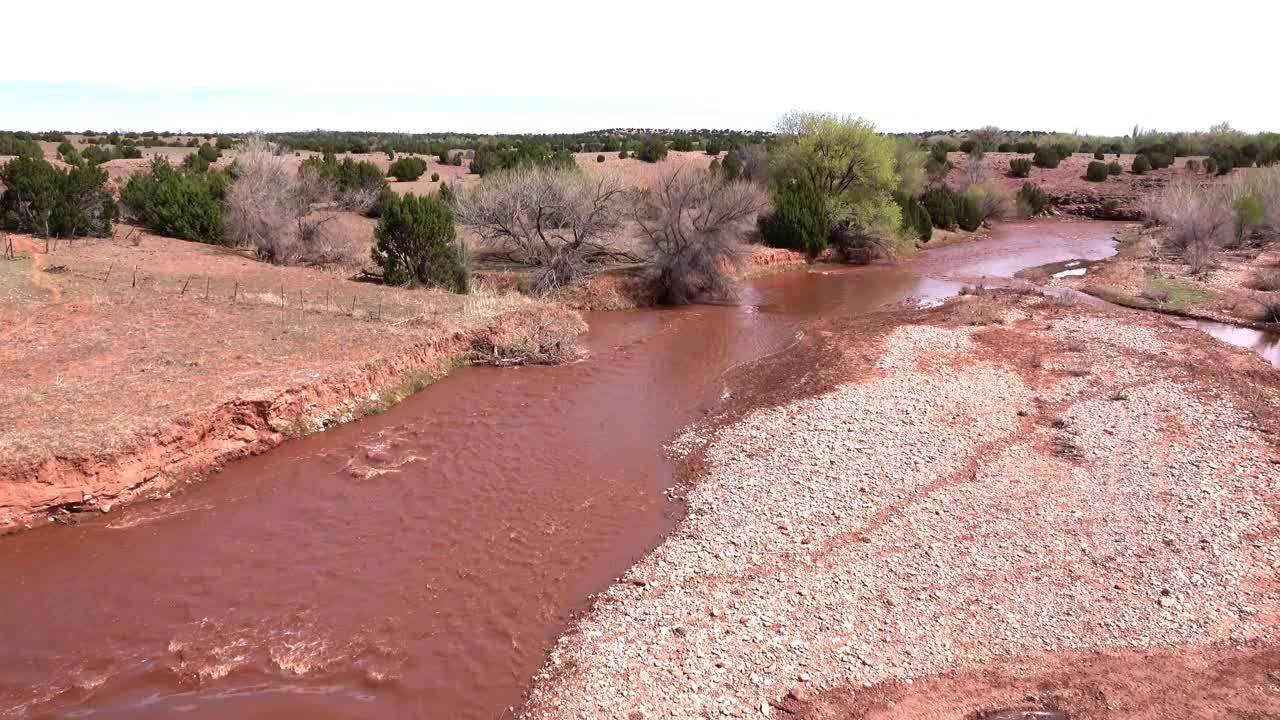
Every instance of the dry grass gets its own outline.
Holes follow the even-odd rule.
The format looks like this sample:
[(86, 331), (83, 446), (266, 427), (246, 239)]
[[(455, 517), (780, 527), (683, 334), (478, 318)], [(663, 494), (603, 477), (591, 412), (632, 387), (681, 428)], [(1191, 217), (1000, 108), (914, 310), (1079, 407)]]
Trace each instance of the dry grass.
[(982, 326), (1003, 323), (1003, 318), (998, 304), (989, 297), (983, 293), (978, 293), (967, 296), (960, 301), (956, 309), (955, 315), (963, 324), (973, 326)]
[(123, 240), (129, 229), (121, 226), (115, 240), (62, 244), (43, 261), (67, 267), (63, 274), (32, 273), (30, 252), (17, 261), (0, 263), (0, 345), (9, 380), (0, 391), (0, 456), (12, 462), (55, 454), (76, 455), (118, 447), (187, 414), (215, 407), (234, 398), (249, 398), (358, 371), (362, 366), (435, 340), (490, 327), (505, 314), (541, 304), (513, 293), (497, 294), (482, 288), (468, 297), (432, 290), (413, 291), (349, 281), (346, 275), (304, 268), (270, 266), (226, 249), (137, 233), (138, 245)]
[(1253, 274), (1249, 281), (1248, 286), (1253, 289), (1266, 292), (1280, 291), (1280, 269), (1260, 269)]

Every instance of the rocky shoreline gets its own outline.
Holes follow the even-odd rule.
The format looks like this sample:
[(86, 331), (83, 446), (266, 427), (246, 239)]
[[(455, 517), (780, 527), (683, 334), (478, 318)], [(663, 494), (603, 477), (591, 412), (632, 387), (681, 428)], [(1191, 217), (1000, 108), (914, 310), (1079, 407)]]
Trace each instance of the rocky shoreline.
[(1061, 654), (1100, 650), (1274, 646), (1280, 613), (1277, 464), (1280, 460), (1280, 378), (1258, 358), (1157, 318), (1114, 313), (1001, 291), (962, 298), (941, 308), (834, 321), (813, 329), (799, 349), (752, 369), (755, 379), (728, 415), (689, 432), (675, 444), (701, 475), (688, 491), (688, 517), (664, 543), (597, 598), (592, 610), (556, 645), (528, 693), (525, 718), (772, 716), (843, 707), (865, 693), (1011, 658), (1028, 658), (1026, 670), (1051, 666)]

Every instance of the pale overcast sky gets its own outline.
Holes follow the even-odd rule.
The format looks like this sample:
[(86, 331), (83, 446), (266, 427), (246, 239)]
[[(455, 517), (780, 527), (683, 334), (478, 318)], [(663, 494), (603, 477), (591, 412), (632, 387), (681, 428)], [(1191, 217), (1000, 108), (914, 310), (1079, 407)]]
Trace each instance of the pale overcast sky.
[(1243, 130), (1280, 129), (1280, 95), (1274, 91), (1277, 62), (1270, 36), (1280, 18), (1280, 3), (1261, 0), (1200, 3), (1079, 0), (1066, 3), (989, 0), (969, 2), (850, 2), (799, 0), (784, 2), (659, 0), (631, 3), (562, 0), (449, 3), (392, 0), (289, 2), (226, 0), (215, 4), (129, 0), (111, 4), (64, 0), (52, 3), (12, 2), (5, 9), (5, 62), (0, 65), (0, 129), (273, 130), (324, 128), (396, 131), (567, 132), (619, 126), (766, 129), (786, 110), (805, 109), (862, 115), (887, 131), (969, 128), (992, 124), (1005, 128), (1125, 135), (1136, 122), (1153, 129), (1201, 129), (1225, 120)]

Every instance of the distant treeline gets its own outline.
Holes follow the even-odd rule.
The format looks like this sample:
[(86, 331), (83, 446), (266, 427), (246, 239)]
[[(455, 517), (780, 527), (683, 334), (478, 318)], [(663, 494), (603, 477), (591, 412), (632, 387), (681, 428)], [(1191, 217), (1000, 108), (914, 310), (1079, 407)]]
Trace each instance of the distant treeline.
[(569, 152), (614, 152), (639, 150), (648, 139), (658, 138), (677, 150), (705, 150), (711, 145), (728, 148), (764, 142), (773, 136), (771, 132), (705, 129), (693, 130), (610, 129), (579, 133), (525, 134), (508, 134), (486, 135), (449, 132), (418, 134), (405, 134), (370, 132), (315, 131), (265, 134), (267, 139), (294, 150), (343, 153), (403, 153), (436, 156), (451, 150), (517, 151), (526, 147), (539, 147), (550, 153)]
[(1114, 136), (1070, 134), (1041, 131), (1009, 131), (990, 126), (978, 129), (961, 131), (952, 130), (902, 134), (897, 136), (916, 140), (921, 145), (928, 148), (940, 147), (962, 151), (1035, 153), (1039, 148), (1053, 147), (1061, 154), (1082, 153), (1129, 153), (1169, 157), (1208, 156), (1215, 160), (1219, 170), (1255, 165), (1269, 165), (1280, 161), (1280, 132), (1247, 133), (1235, 130), (1225, 122), (1205, 131), (1183, 132), (1164, 132), (1135, 126), (1128, 135)]

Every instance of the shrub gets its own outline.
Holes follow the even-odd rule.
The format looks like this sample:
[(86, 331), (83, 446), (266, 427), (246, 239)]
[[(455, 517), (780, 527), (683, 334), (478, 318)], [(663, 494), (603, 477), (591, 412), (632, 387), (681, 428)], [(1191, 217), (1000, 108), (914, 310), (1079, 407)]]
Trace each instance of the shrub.
[(486, 173), (494, 171), (500, 167), (500, 159), (498, 155), (498, 151), (481, 147), (476, 149), (469, 167), (469, 171), (473, 174), (484, 176)]
[[(963, 195), (964, 199), (973, 204), (978, 210), (978, 224), (989, 221), (1006, 219), (1014, 212), (1014, 198), (997, 184), (990, 181), (972, 184), (965, 188)], [(963, 228), (967, 219), (960, 216), (961, 208), (957, 207), (957, 221)]]
[(901, 208), (902, 220), (902, 230), (904, 234), (924, 242), (929, 241), (932, 236), (933, 226), (928, 212), (916, 197), (909, 196), (900, 196), (895, 199)]
[(184, 239), (217, 244), (225, 243), (225, 226), (223, 216), (223, 205), (226, 189), (225, 174), (173, 169), (164, 158), (155, 158), (149, 173), (134, 173), (122, 191), (122, 200), (149, 229), (158, 234)]
[(78, 150), (70, 143), (64, 141), (57, 146), (57, 153), (62, 160), (68, 164), (72, 165), (76, 165), (80, 164), (81, 156)]
[(1015, 158), (1010, 160), (1010, 174), (1012, 177), (1025, 178), (1029, 176), (1032, 165), (1031, 161), (1025, 158)]
[(1248, 284), (1251, 288), (1261, 291), (1273, 292), (1280, 291), (1280, 270), (1259, 270), (1249, 279)]
[(722, 166), (718, 158), (713, 158), (708, 167), (708, 172), (713, 176), (718, 178), (723, 176)]
[(1003, 153), (1008, 153), (1015, 152), (1016, 148), (1015, 144), (1006, 142), (1004, 143), (1000, 143), (997, 148), (997, 151)]
[(981, 226), (983, 219), (981, 210), (977, 203), (971, 198), (966, 195), (960, 196), (956, 204), (956, 217), (957, 225), (962, 229), (970, 232), (975, 231)]
[(1234, 219), (1230, 203), (1220, 188), (1201, 188), (1193, 178), (1183, 178), (1165, 186), (1159, 193), (1143, 198), (1143, 208), (1147, 217), (1170, 228), (1168, 244), (1172, 249), (1180, 251), (1194, 272), (1201, 273), (1213, 266), (1217, 250), (1232, 243)]
[(184, 169), (196, 172), (204, 172), (208, 170), (210, 166), (210, 162), (202, 155), (198, 153), (193, 153), (184, 157), (182, 165)]
[(227, 150), (232, 148), (234, 143), (233, 139), (229, 136), (224, 135), (217, 137), (215, 145), (218, 150)]
[(968, 139), (960, 143), (959, 150), (967, 154), (973, 154), (975, 151), (982, 152), (983, 149), (981, 143), (975, 140)]
[(1150, 151), (1145, 154), (1149, 161), (1152, 169), (1157, 170), (1169, 167), (1173, 164), (1175, 156), (1170, 153), (1155, 151)]
[(344, 158), (340, 164), (332, 152), (326, 152), (319, 158), (313, 156), (303, 161), (299, 175), (313, 173), (319, 180), (333, 184), (338, 204), (345, 208), (358, 212), (375, 215), (380, 205), (378, 201), (380, 195), (387, 185), (383, 172), (377, 165), (369, 161), (356, 162), (350, 157)]
[(1104, 153), (1100, 151), (1095, 151), (1093, 154), (1095, 160), (1101, 161), (1105, 159)]
[(1107, 164), (1108, 174), (1114, 176), (1118, 176), (1122, 174), (1123, 170), (1121, 165), (1118, 161), (1114, 160)]
[(1147, 155), (1137, 155), (1134, 159), (1131, 168), (1132, 173), (1141, 175), (1151, 170), (1151, 163)]
[[(743, 176), (743, 164), (742, 155), (739, 150), (735, 149), (727, 152), (722, 165), (722, 172), (725, 179), (729, 181), (736, 180)], [(751, 180), (754, 178), (746, 177), (744, 179)]]
[(946, 187), (927, 191), (921, 201), (929, 215), (933, 226), (952, 230), (957, 224), (957, 207), (958, 195)]
[(1069, 142), (1062, 142), (1052, 143), (1051, 147), (1057, 155), (1059, 159), (1063, 159), (1070, 158), (1074, 153), (1076, 149), (1076, 146)]
[(949, 146), (942, 143), (940, 143), (933, 146), (930, 150), (930, 158), (939, 163), (948, 163), (948, 156)]
[(1110, 174), (1107, 163), (1096, 160), (1089, 163), (1086, 170), (1085, 179), (1094, 182), (1101, 182), (1106, 180)]
[(809, 181), (797, 180), (791, 182), (781, 181), (775, 184), (773, 193), (774, 211), (757, 219), (757, 225), (763, 240), (768, 246), (797, 250), (812, 258), (822, 252), (827, 246), (830, 234), (830, 209), (825, 198)]
[(440, 181), (440, 176), (438, 172), (433, 172), (430, 177), (431, 182), (435, 183)]
[(38, 236), (73, 237), (88, 235), (105, 236), (110, 234), (112, 222), (117, 214), (115, 201), (105, 187), (108, 177), (106, 171), (89, 165), (72, 167), (68, 172), (55, 167), (39, 156), (22, 155), (0, 167), (0, 183), (6, 188), (0, 198), (0, 227), (7, 230), (31, 233)]
[(628, 158), (628, 151), (624, 148), (618, 151), (618, 158), (624, 160)]
[(1036, 149), (1033, 158), (1033, 162), (1035, 166), (1043, 168), (1056, 168), (1060, 164), (1061, 158), (1057, 149), (1052, 147), (1046, 147)]
[(1030, 182), (1025, 182), (1017, 196), (1017, 203), (1019, 214), (1029, 217), (1039, 215), (1049, 208), (1051, 204), (1049, 196), (1036, 185)]
[(693, 147), (692, 141), (687, 137), (681, 136), (674, 139), (672, 143), (671, 149), (682, 152), (692, 151)]
[(1254, 229), (1264, 224), (1266, 208), (1259, 198), (1251, 195), (1245, 195), (1236, 199), (1232, 206), (1235, 213), (1235, 228), (1237, 240), (1244, 241)]
[(383, 211), (375, 231), (376, 243), (371, 252), (372, 259), (383, 271), (383, 277), (386, 284), (414, 286), (427, 285), (466, 294), (468, 288), (468, 276), (462, 251), (455, 242), (455, 231), (452, 211), (447, 205), (429, 196), (418, 197), (411, 193), (402, 197), (392, 196)]
[(604, 155), (599, 153), (596, 157), (596, 162), (599, 163), (604, 163), (606, 159)]
[(938, 182), (945, 178), (952, 169), (950, 162), (946, 160), (939, 161), (937, 158), (931, 155), (925, 162), (925, 171), (931, 181)]
[(648, 245), (651, 259), (649, 273), (658, 301), (668, 304), (683, 304), (703, 295), (721, 298), (732, 295), (733, 272), (741, 257), (739, 236), (742, 228), (765, 204), (765, 196), (757, 185), (744, 181), (725, 182), (709, 173), (676, 170), (666, 173), (634, 208), (633, 217)]
[(723, 150), (720, 140), (713, 138), (706, 143), (705, 152), (707, 155), (718, 156)]
[(1211, 156), (1203, 161), (1203, 169), (1206, 174), (1213, 174), (1217, 172), (1217, 163)]
[(25, 135), (9, 132), (0, 132), (0, 155), (43, 157), (43, 151), (39, 144)]
[(641, 144), (639, 149), (636, 154), (637, 158), (645, 162), (654, 163), (664, 160), (668, 152), (666, 144), (659, 138), (655, 137), (647, 137)]
[(212, 163), (221, 157), (221, 152), (213, 146), (208, 144), (204, 144), (199, 147), (197, 153), (201, 159), (210, 164)]
[(1022, 154), (1034, 154), (1038, 149), (1038, 145), (1033, 141), (1018, 141), (1014, 147), (1015, 151)]
[(402, 182), (413, 181), (418, 179), (427, 170), (427, 165), (425, 161), (419, 158), (410, 156), (401, 158), (392, 163), (389, 167), (387, 174)]
[(1185, 170), (1192, 173), (1198, 173), (1201, 169), (1201, 165), (1199, 161), (1195, 159), (1190, 159), (1186, 161), (1184, 166)]

